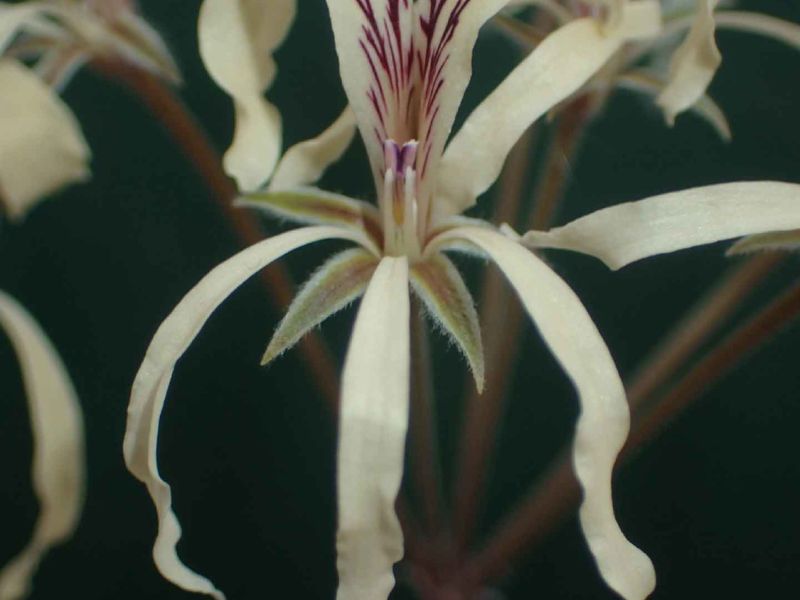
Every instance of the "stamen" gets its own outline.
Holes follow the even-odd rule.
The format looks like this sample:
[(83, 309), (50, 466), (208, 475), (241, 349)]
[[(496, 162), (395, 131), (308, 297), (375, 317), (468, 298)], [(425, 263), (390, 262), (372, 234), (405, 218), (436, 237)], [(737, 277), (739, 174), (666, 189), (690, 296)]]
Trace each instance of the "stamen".
[(401, 146), (392, 139), (384, 140), (384, 186), (381, 204), (383, 218), (386, 252), (395, 255), (417, 255), (419, 251), (419, 242), (417, 238), (417, 229), (418, 211), (416, 193), (416, 161), (418, 144), (416, 140), (408, 141)]

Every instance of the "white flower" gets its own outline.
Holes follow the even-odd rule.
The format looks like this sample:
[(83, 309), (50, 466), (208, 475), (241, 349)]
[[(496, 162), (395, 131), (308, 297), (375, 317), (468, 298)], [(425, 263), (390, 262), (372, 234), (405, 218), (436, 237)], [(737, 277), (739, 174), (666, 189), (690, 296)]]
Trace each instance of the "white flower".
[[(470, 293), (444, 250), (477, 252), (493, 260), (505, 274), (540, 333), (576, 387), (582, 408), (575, 439), (575, 467), (585, 493), (579, 516), (588, 544), (607, 583), (627, 600), (644, 599), (656, 584), (651, 561), (625, 538), (615, 520), (611, 498), (611, 471), (629, 430), (629, 415), (623, 387), (608, 349), (581, 303), (567, 285), (536, 256), (486, 223), (457, 216), (494, 182), (510, 149), (526, 128), (585, 84), (628, 39), (653, 34), (660, 22), (659, 4), (647, 0), (623, 4), (617, 17), (601, 28), (593, 17), (575, 20), (553, 33), (475, 110), (448, 144), (455, 115), (471, 74), (472, 49), (481, 26), (506, 4), (506, 0), (328, 0), (342, 80), (350, 105), (327, 131), (288, 150), (280, 161), (280, 114), (261, 96), (276, 75), (271, 53), (285, 36), (296, 8), (293, 0), (205, 0), (200, 18), (201, 52), (212, 76), (234, 99), (238, 119), (233, 147), (226, 156), (226, 166), (247, 192), (268, 181), (268, 186), (246, 196), (243, 202), (307, 225), (256, 244), (213, 269), (180, 303), (157, 331), (133, 385), (124, 450), (128, 468), (147, 485), (160, 519), (153, 557), (163, 575), (184, 589), (224, 597), (213, 584), (181, 563), (175, 550), (181, 531), (171, 505), (171, 489), (158, 472), (156, 453), (159, 418), (175, 365), (211, 314), (247, 277), (290, 251), (324, 239), (348, 239), (358, 246), (333, 257), (313, 276), (297, 296), (266, 351), (265, 360), (271, 360), (319, 322), (363, 294), (349, 346), (342, 379), (337, 481), (338, 499), (337, 561), (340, 599), (387, 599), (394, 583), (391, 567), (403, 557), (403, 535), (393, 507), (402, 476), (409, 401), (409, 284), (465, 354), (479, 388), (483, 385), (483, 360), (478, 322)], [(367, 149), (377, 196), (377, 206), (311, 187), (328, 165), (344, 153), (357, 126)]]

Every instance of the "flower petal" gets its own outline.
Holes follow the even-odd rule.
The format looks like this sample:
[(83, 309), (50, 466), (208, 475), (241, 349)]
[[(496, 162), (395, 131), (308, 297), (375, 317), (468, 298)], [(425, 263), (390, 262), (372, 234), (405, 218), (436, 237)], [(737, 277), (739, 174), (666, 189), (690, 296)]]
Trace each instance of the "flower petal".
[(800, 50), (800, 25), (765, 14), (727, 10), (717, 12), (715, 16), (716, 25), (718, 29), (727, 29), (763, 35)]
[[(356, 114), (376, 177), (383, 174), (383, 142), (389, 138), (401, 143), (414, 139), (418, 141), (417, 169), (423, 184), (426, 171), (435, 172), (435, 163), (440, 156), (471, 74), (472, 49), (481, 26), (506, 4), (507, 0), (419, 0), (415, 2), (395, 0), (327, 0), (334, 33), (342, 80), (350, 103)], [(425, 201), (425, 194), (420, 194), (421, 201)]]
[(79, 401), (66, 369), (51, 342), (30, 314), (15, 299), (0, 291), (0, 324), (6, 331), (17, 355), (28, 401), (34, 445), (32, 468), (33, 488), (40, 504), (40, 513), (31, 539), (26, 548), (0, 571), (0, 598), (9, 599), (22, 598), (29, 593), (32, 576), (45, 553), (53, 546), (63, 542), (72, 535), (78, 523), (83, 506), (85, 489), (85, 462), (83, 421)]
[(672, 125), (676, 116), (693, 105), (705, 92), (721, 63), (722, 58), (715, 41), (715, 29), (714, 10), (719, 0), (698, 0), (697, 10), (693, 24), (685, 40), (675, 52), (670, 67), (669, 83), (657, 99), (657, 103), (664, 111), (668, 123)]
[(577, 425), (574, 449), (575, 470), (584, 492), (584, 496), (579, 515), (584, 534), (605, 581), (626, 600), (644, 600), (655, 587), (655, 573), (649, 558), (625, 538), (616, 521), (613, 510), (611, 488), (612, 472), (617, 455), (624, 443), (629, 429), (629, 413), (623, 386), (612, 358), (599, 332), (576, 295), (544, 262), (515, 242), (498, 233), (478, 228), (455, 229), (443, 235), (442, 239), (464, 239), (478, 246), (492, 258), (518, 293), (525, 308), (552, 352), (576, 387), (581, 404), (581, 414)]
[(201, 56), (209, 73), (216, 83), (233, 98), (236, 112), (236, 127), (232, 144), (224, 158), (225, 170), (237, 180), (240, 190), (249, 191), (259, 188), (271, 175), (279, 158), (282, 140), (282, 128), (280, 115), (276, 108), (265, 100), (262, 95), (271, 84), (277, 69), (271, 54), (283, 41), (293, 21), (296, 9), (295, 0), (205, 0), (201, 8), (198, 29)]
[(24, 66), (12, 59), (0, 59), (0, 126), (3, 135), (0, 141), (0, 196), (10, 217), (19, 219), (39, 200), (69, 184), (87, 179), (89, 175), (88, 164), (90, 152), (76, 119), (59, 97)]
[(160, 326), (151, 343), (133, 384), (123, 449), (126, 464), (133, 475), (146, 484), (158, 514), (158, 534), (153, 551), (155, 563), (162, 575), (177, 586), (189, 591), (208, 594), (220, 599), (225, 597), (210, 581), (187, 568), (179, 559), (175, 548), (182, 533), (177, 518), (172, 510), (171, 488), (160, 476), (157, 464), (157, 439), (160, 416), (175, 365), (215, 309), (238, 287), (255, 272), (287, 253), (303, 246), (326, 239), (347, 239), (362, 243), (364, 238), (351, 231), (330, 227), (311, 227), (284, 233), (254, 245), (217, 266), (190, 291)]
[(379, 213), (373, 205), (341, 195), (314, 188), (305, 188), (301, 188), (252, 193), (242, 197), (236, 201), (237, 205), (262, 210), (272, 215), (288, 219), (295, 222), (306, 224), (329, 224), (368, 232), (376, 247), (374, 253), (379, 254), (377, 247), (382, 245), (382, 236)]
[(338, 499), (337, 566), (339, 577), (337, 600), (386, 600), (394, 585), (392, 566), (403, 557), (403, 535), (394, 507), (402, 478), (409, 407), (410, 350), (408, 276), (408, 266), (406, 257), (385, 257), (380, 263), (370, 283), (356, 318), (342, 375), (342, 383), (337, 476)]
[(472, 296), (456, 268), (448, 258), (438, 252), (433, 254), (424, 261), (416, 262), (411, 269), (411, 281), (414, 290), (424, 303), (434, 321), (448, 334), (457, 345), (470, 365), (478, 391), (482, 392), (484, 384), (484, 358), (479, 321)]
[(262, 365), (265, 365), (293, 346), (310, 330), (363, 295), (378, 263), (377, 256), (360, 248), (355, 248), (339, 253), (326, 262), (304, 285), (293, 301), (270, 342), (262, 359)]
[(800, 250), (800, 229), (786, 231), (772, 232), (754, 235), (746, 237), (738, 241), (727, 250), (726, 255), (731, 256), (736, 255), (749, 254), (762, 251), (796, 251)]
[(412, 71), (414, 67), (413, 38), (414, 3), (388, 0), (327, 0), (343, 86), (356, 117), (376, 178), (382, 175), (383, 141), (396, 135), (395, 130), (401, 125), (396, 122), (407, 105), (412, 86)]
[(643, 200), (616, 205), (595, 212), (548, 232), (533, 231), (524, 235), (524, 243), (531, 246), (573, 250), (597, 257), (614, 270), (646, 257), (751, 234), (800, 228), (800, 185), (780, 182), (739, 182), (700, 187), (651, 197)]
[(548, 36), (467, 119), (448, 147), (441, 165), (437, 202), (434, 209), (439, 218), (462, 211), (473, 205), (477, 197), (489, 188), (499, 175), (506, 156), (524, 130), (545, 113), (579, 89), (621, 46), (625, 40), (653, 31), (659, 24), (660, 15), (657, 2), (642, 1), (632, 3), (626, 8), (622, 26), (606, 34), (594, 19), (588, 18), (573, 21)]
[(273, 191), (310, 185), (316, 183), (330, 165), (338, 161), (350, 145), (355, 135), (356, 129), (355, 115), (349, 105), (334, 123), (320, 135), (315, 138), (301, 142), (291, 147), (282, 157), (269, 184), (269, 189)]
[[(712, 126), (724, 141), (731, 141), (732, 135), (729, 123), (723, 111), (715, 101), (705, 93), (689, 108)], [(657, 77), (647, 71), (635, 70), (621, 75), (615, 80), (615, 84), (619, 87), (652, 96), (659, 96), (667, 85)]]

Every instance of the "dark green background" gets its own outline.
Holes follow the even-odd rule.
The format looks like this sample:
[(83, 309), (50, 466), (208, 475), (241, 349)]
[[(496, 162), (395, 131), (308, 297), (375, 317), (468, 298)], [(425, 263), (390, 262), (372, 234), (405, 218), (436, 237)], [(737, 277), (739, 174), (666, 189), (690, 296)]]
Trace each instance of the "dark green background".
[[(150, 559), (156, 517), (144, 488), (123, 469), (121, 449), (129, 387), (152, 333), (178, 300), (209, 269), (238, 249), (195, 171), (150, 114), (128, 92), (90, 72), (81, 72), (64, 96), (79, 118), (94, 153), (92, 180), (39, 205), (22, 225), (2, 223), (0, 286), (20, 299), (48, 330), (72, 374), (86, 413), (90, 478), (86, 510), (75, 539), (48, 555), (35, 581), (34, 599), (190, 598), (159, 578)], [(185, 531), (180, 553), (187, 563), (212, 579), (233, 600), (263, 598), (333, 598), (335, 586), (334, 535), (334, 436), (331, 419), (296, 351), (264, 369), (257, 362), (279, 316), (255, 279), (245, 285), (215, 314), (177, 369), (162, 421), (161, 472), (174, 485), (175, 507)], [(654, 559), (660, 581), (654, 599), (796, 597), (800, 588), (800, 440), (800, 382), (796, 329), (780, 338), (723, 382), (619, 473), (615, 486), (616, 508), (624, 531)], [(568, 200), (559, 223), (599, 207), (668, 190), (736, 179), (800, 180), (800, 54), (768, 40), (724, 32), (717, 36), (726, 61), (711, 89), (730, 118), (736, 140), (727, 146), (695, 116), (685, 116), (670, 130), (650, 103), (621, 92), (588, 133), (582, 153), (571, 163)], [(551, 254), (556, 269), (573, 285), (602, 330), (624, 376), (728, 264), (721, 245), (657, 258), (612, 274), (591, 258)], [(575, 395), (531, 328), (525, 331), (524, 359), (505, 413), (481, 527), (484, 532), (511, 507), (570, 436), (577, 412)], [(344, 101), (323, 0), (303, 0), (297, 25), (278, 56), (281, 72), (270, 96), (284, 113), (287, 144), (315, 134), (342, 109)], [(0, 394), (0, 564), (26, 543), (37, 512), (29, 480), (31, 442), (21, 385), (10, 346), (2, 338)], [(516, 566), (499, 586), (509, 598), (609, 598), (573, 520)], [(181, 65), (187, 82), (181, 94), (220, 149), (230, 138), (233, 116), (229, 100), (209, 82), (196, 53), (195, 25), (198, 2), (142, 0), (144, 12), (163, 33)], [(464, 367), (454, 349), (434, 338), (444, 463), (450, 465), (460, 421)], [(479, 42), (468, 105), (472, 106), (512, 64), (516, 49), (492, 31)], [(328, 188), (368, 198), (374, 197), (360, 145), (325, 178)], [(350, 309), (323, 328), (340, 363), (353, 313)], [(333, 245), (300, 251), (287, 262), (299, 280), (328, 254)], [(800, 6), (789, 0), (770, 0), (746, 5), (800, 22)], [(785, 283), (797, 277), (794, 262), (776, 280)], [(472, 282), (479, 271), (466, 263)], [(491, 214), (484, 202), (475, 214)]]

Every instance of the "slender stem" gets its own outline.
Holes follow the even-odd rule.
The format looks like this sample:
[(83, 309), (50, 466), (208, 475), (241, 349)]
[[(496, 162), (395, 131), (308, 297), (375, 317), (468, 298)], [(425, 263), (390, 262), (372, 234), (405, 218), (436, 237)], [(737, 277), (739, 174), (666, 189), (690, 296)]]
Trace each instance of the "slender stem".
[[(481, 301), (481, 320), (487, 333), (485, 347), (487, 380), (485, 392), (482, 397), (475, 394), (469, 399), (455, 486), (454, 533), (457, 547), (464, 550), (468, 547), (482, 499), (487, 466), (490, 462), (497, 427), (501, 411), (518, 357), (524, 313), (496, 269), (486, 273)], [(585, 98), (579, 98), (566, 107), (559, 118), (553, 140), (548, 149), (543, 174), (535, 194), (534, 210), (527, 221), (525, 229), (546, 227), (556, 212), (564, 193), (570, 158), (577, 149), (588, 113), (589, 103)], [(513, 156), (506, 171), (507, 181), (501, 185), (500, 209), (506, 213), (504, 221), (516, 214), (519, 201), (510, 208), (504, 205), (509, 195), (521, 196), (526, 164), (525, 160), (530, 152), (530, 146), (523, 144)]]
[(741, 305), (767, 276), (773, 272), (784, 260), (784, 256), (778, 253), (766, 253), (752, 258), (735, 267), (684, 316), (667, 337), (643, 363), (629, 380), (626, 386), (629, 401), (632, 407), (638, 407), (645, 399), (650, 397), (684, 365), (688, 360), (722, 325)]
[(698, 363), (673, 387), (658, 400), (653, 409), (636, 419), (633, 432), (621, 454), (623, 457), (655, 437), (664, 427), (702, 395), (708, 389), (726, 376), (745, 360), (800, 318), (800, 283), (796, 283), (771, 302), (761, 311), (730, 334)]
[[(265, 234), (257, 218), (251, 212), (234, 208), (231, 201), (237, 196), (237, 189), (222, 169), (220, 157), (188, 109), (167, 85), (151, 74), (119, 62), (95, 61), (93, 67), (132, 90), (171, 135), (206, 183), (218, 207), (224, 215), (243, 248), (265, 239)], [(338, 376), (329, 350), (316, 333), (311, 332), (298, 344), (313, 374), (314, 383), (333, 411), (338, 411)], [(295, 286), (282, 263), (274, 263), (269, 267), (259, 273), (269, 296), (279, 310), (287, 308), (293, 298)]]
[(410, 433), (414, 483), (419, 494), (422, 507), (422, 528), (429, 537), (439, 534), (441, 530), (443, 499), (435, 414), (433, 381), (429, 342), (425, 321), (419, 302), (415, 301), (411, 324), (412, 360), (412, 392)]
[[(620, 455), (620, 462), (630, 456), (633, 450), (653, 439), (663, 426), (699, 398), (704, 391), (720, 380), (747, 357), (800, 317), (800, 284), (795, 284), (748, 321), (729, 335), (699, 362), (643, 417), (634, 419), (633, 431)], [(477, 583), (500, 577), (515, 558), (545, 537), (573, 511), (580, 499), (580, 490), (565, 453), (551, 468), (548, 474), (533, 492), (493, 535), (483, 549), (465, 565), (463, 576), (467, 581)]]

